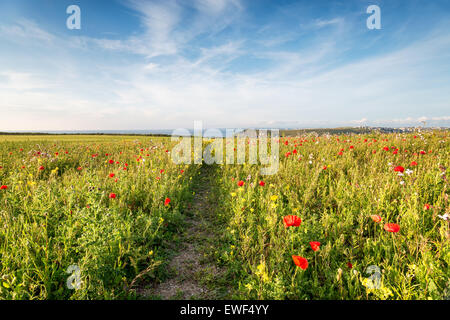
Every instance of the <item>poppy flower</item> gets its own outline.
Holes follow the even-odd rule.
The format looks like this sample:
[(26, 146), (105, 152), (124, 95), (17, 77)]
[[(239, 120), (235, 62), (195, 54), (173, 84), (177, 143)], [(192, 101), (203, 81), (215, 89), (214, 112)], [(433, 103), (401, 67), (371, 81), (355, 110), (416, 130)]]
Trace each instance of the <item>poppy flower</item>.
[(77, 168), (78, 171), (81, 171), (82, 169), (81, 165), (80, 167)]
[(160, 172), (161, 175), (164, 171), (164, 169), (161, 169)]
[(240, 187), (242, 187), (244, 185), (244, 181), (241, 180), (236, 184)]
[(112, 160), (109, 160), (109, 164), (114, 164), (114, 160), (110, 159)]
[(306, 270), (308, 266), (308, 262), (307, 259), (300, 256), (298, 256), (292, 255), (292, 258), (295, 264), (296, 265), (301, 268), (301, 269)]
[(327, 166), (323, 166), (323, 168), (321, 169), (326, 170), (327, 168)]
[(396, 233), (400, 230), (400, 226), (398, 224), (392, 223), (387, 223), (384, 225), (384, 229), (389, 232), (393, 232)]
[(373, 221), (378, 223), (379, 222), (382, 220), (381, 216), (377, 215), (372, 215), (370, 216)]
[(261, 186), (265, 186), (265, 182), (264, 181), (260, 181), (259, 184)]
[(183, 172), (184, 174), (184, 170), (180, 170), (181, 175)]
[(43, 171), (45, 169), (44, 166), (40, 166), (39, 169), (41, 171)]
[(110, 173), (109, 176), (111, 178), (112, 178), (116, 175), (114, 173)]
[(352, 263), (348, 262), (347, 264), (348, 268), (352, 269), (353, 266)]
[(300, 225), (302, 221), (300, 217), (293, 215), (290, 215), (283, 217), (283, 222), (286, 228), (289, 227), (293, 226), (297, 227), (300, 226)]
[(399, 166), (395, 167), (394, 170), (395, 172), (399, 172), (403, 173), (405, 169), (403, 168), (405, 167)]
[(164, 204), (166, 207), (171, 201), (171, 199), (170, 198), (166, 198)]
[(6, 185), (2, 185), (0, 188), (0, 190), (5, 190), (9, 188), (6, 186)]
[(411, 166), (416, 166), (419, 164), (415, 161), (412, 161), (410, 165)]
[(311, 242), (309, 243), (313, 251), (315, 251), (319, 250), (320, 246), (321, 243), (316, 241)]
[(109, 198), (111, 199), (115, 199), (116, 198), (116, 194), (114, 193), (110, 193)]
[(343, 154), (343, 152), (341, 151), (337, 154), (340, 156), (344, 155)]
[(431, 207), (431, 205), (427, 203), (427, 204), (424, 205), (424, 210), (429, 210)]

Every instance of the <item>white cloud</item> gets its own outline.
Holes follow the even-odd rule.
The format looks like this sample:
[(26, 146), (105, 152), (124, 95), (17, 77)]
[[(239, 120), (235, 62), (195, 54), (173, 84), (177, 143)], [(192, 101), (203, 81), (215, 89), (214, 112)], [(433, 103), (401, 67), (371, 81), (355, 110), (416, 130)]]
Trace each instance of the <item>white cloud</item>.
[(26, 19), (18, 19), (15, 24), (11, 25), (0, 25), (0, 37), (5, 37), (16, 42), (20, 41), (21, 42), (33, 40), (33, 41), (37, 41), (44, 42), (43, 45), (47, 45), (55, 40), (55, 37), (41, 28), (34, 22), (30, 20)]
[[(198, 1), (194, 2), (164, 1), (151, 2), (129, 1), (129, 6), (138, 12), (143, 25), (143, 33), (124, 40), (97, 39), (74, 37), (67, 41), (43, 31), (34, 33), (33, 38), (49, 39), (55, 47), (66, 47), (70, 43), (83, 49), (93, 59), (87, 59), (67, 53), (38, 62), (45, 66), (49, 66), (47, 74), (37, 70), (23, 71), (13, 68), (0, 72), (0, 127), (4, 130), (28, 129), (32, 130), (105, 129), (156, 129), (192, 126), (194, 120), (203, 120), (208, 127), (243, 127), (275, 125), (296, 127), (373, 124), (416, 123), (426, 107), (426, 121), (450, 121), (448, 115), (450, 96), (450, 83), (442, 68), (448, 67), (448, 54), (450, 47), (450, 37), (446, 35), (435, 35), (399, 50), (333, 67), (342, 49), (334, 32), (309, 48), (296, 51), (278, 50), (272, 47), (255, 53), (248, 45), (250, 39), (234, 39), (202, 47), (196, 46), (198, 56), (188, 58), (182, 52), (198, 35), (208, 35), (212, 37), (234, 21), (243, 9), (238, 1)], [(230, 67), (232, 61), (242, 56), (267, 60), (272, 62), (253, 72)], [(138, 54), (124, 63), (106, 62), (98, 46), (115, 54), (119, 51)], [(183, 19), (183, 11), (187, 5), (198, 9), (198, 15), (187, 24)], [(315, 22), (319, 26), (342, 24), (340, 18)], [(22, 28), (20, 24), (0, 31), (12, 35)], [(170, 55), (169, 63), (154, 58)]]

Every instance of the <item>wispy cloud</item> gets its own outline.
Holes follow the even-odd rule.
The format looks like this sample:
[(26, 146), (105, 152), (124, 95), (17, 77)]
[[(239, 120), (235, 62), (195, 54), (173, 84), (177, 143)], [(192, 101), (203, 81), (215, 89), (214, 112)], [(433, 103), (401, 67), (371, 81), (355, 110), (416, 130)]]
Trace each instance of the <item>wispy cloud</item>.
[(28, 41), (32, 40), (37, 41), (44, 41), (44, 45), (50, 43), (56, 38), (52, 34), (44, 30), (40, 27), (34, 22), (30, 20), (21, 18), (15, 24), (11, 25), (6, 25), (4, 24), (0, 25), (0, 37), (6, 37), (11, 40), (18, 41)]
[[(126, 0), (125, 5), (135, 13), (141, 24), (141, 29), (118, 39), (73, 36), (65, 38), (39, 28), (30, 19), (8, 26), (0, 24), (0, 36), (9, 43), (30, 38), (45, 44), (40, 54), (39, 65), (34, 68), (2, 66), (0, 77), (0, 108), (3, 112), (0, 121), (1, 129), (133, 129), (191, 127), (194, 120), (204, 120), (209, 127), (287, 126), (292, 127), (359, 125), (400, 125), (424, 121), (450, 124), (448, 115), (450, 96), (450, 36), (433, 30), (405, 46), (351, 59), (346, 54), (357, 46), (347, 41), (347, 30), (352, 28), (351, 22), (340, 16), (327, 19), (312, 18), (306, 23), (318, 33), (318, 40), (311, 38), (308, 46), (280, 46), (299, 36), (293, 31), (287, 32), (286, 37), (269, 37), (279, 31), (268, 20), (267, 27), (253, 28), (254, 34), (237, 32), (244, 24), (240, 19), (245, 17), (245, 5), (236, 0), (158, 1)], [(54, 53), (46, 58), (50, 46)], [(257, 41), (252, 37), (256, 34), (262, 38)]]

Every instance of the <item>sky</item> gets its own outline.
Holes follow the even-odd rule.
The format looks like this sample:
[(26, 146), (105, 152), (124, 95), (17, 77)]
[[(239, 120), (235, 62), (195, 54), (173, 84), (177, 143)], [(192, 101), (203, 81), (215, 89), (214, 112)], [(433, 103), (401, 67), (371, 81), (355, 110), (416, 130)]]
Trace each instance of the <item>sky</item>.
[[(203, 126), (210, 128), (305, 128), (351, 126), (419, 126), (450, 126), (450, 1), (392, 0), (293, 1), (281, 0), (147, 0), (0, 0), (0, 131), (89, 130), (135, 130), (193, 128), (194, 121), (203, 121)], [(71, 15), (65, 11), (70, 4), (80, 7), (81, 29), (67, 29), (66, 21)], [(380, 7), (381, 29), (368, 29), (366, 21), (371, 15), (366, 9), (372, 4)]]

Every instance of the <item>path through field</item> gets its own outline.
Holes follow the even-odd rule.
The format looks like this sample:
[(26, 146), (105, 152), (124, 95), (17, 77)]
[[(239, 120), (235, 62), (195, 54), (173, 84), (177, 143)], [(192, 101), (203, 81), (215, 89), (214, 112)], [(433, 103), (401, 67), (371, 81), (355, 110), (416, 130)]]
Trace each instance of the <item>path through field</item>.
[(169, 264), (169, 273), (173, 276), (161, 283), (154, 288), (143, 293), (143, 297), (159, 297), (163, 299), (218, 299), (223, 298), (226, 294), (226, 289), (222, 286), (217, 284), (224, 275), (224, 270), (219, 267), (212, 261), (208, 261), (206, 252), (211, 249), (218, 240), (218, 235), (214, 223), (214, 215), (217, 199), (212, 191), (215, 167), (204, 165), (200, 168), (200, 173), (194, 183), (194, 199), (186, 220), (187, 226), (183, 234), (180, 247), (176, 249), (176, 253)]

